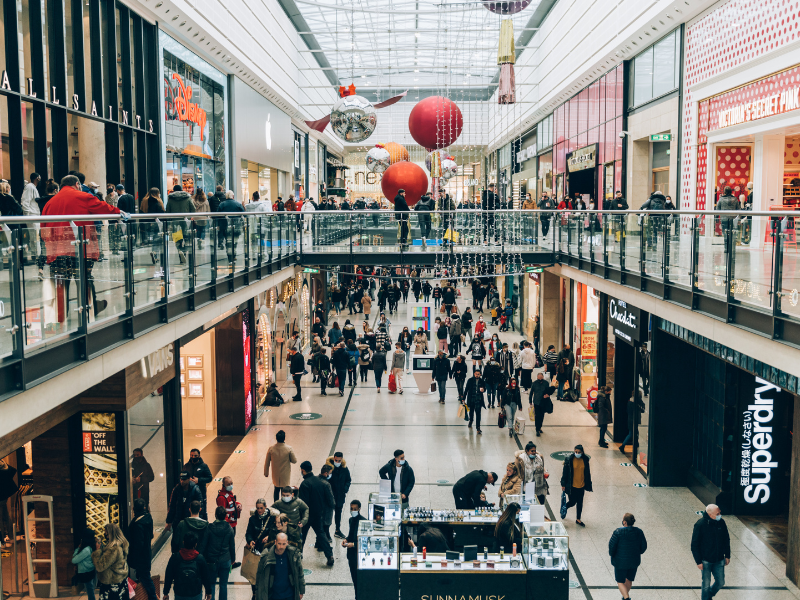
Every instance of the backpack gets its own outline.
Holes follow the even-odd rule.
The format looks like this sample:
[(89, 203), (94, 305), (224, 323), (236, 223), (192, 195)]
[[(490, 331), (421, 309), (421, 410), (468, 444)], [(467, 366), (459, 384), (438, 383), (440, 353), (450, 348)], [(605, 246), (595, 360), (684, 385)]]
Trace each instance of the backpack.
[(202, 590), (202, 582), (196, 560), (187, 561), (182, 560), (178, 568), (174, 581), (175, 593), (184, 596), (195, 596), (200, 594)]
[(357, 366), (357, 360), (355, 356), (351, 354), (349, 356), (349, 363), (348, 363), (350, 367), (354, 367)]

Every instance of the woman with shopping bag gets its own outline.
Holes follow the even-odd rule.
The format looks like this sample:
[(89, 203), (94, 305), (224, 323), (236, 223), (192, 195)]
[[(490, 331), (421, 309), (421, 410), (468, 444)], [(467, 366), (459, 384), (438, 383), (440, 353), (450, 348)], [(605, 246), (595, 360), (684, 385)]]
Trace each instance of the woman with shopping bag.
[(521, 397), (520, 390), (518, 386), (516, 377), (512, 377), (509, 382), (508, 386), (504, 390), (500, 399), (500, 406), (505, 412), (509, 437), (513, 437), (515, 419), (517, 410), (522, 410)]

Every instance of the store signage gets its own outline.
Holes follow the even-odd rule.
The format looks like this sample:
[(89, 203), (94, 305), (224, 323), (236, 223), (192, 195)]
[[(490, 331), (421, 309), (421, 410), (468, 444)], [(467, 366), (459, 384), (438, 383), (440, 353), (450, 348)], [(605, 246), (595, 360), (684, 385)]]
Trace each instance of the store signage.
[(574, 151), (567, 160), (569, 172), (575, 172), (587, 169), (594, 168), (596, 165), (596, 156), (597, 144), (593, 144)]
[(141, 363), (142, 375), (145, 378), (151, 378), (160, 372), (173, 365), (174, 359), (174, 347), (172, 342), (162, 348), (143, 357), (140, 362)]
[[(800, 108), (800, 86), (775, 93), (719, 111), (717, 129), (719, 129), (792, 111)], [(775, 89), (771, 86), (765, 86), (766, 89)]]
[(621, 300), (611, 298), (609, 302), (609, 321), (616, 336), (630, 344), (641, 340), (642, 327), (641, 322), (641, 314), (639, 309), (628, 304)]
[(544, 272), (542, 267), (534, 266), (525, 266), (525, 271), (529, 273), (540, 273)]
[(178, 90), (173, 102), (179, 120), (192, 122), (198, 125), (200, 130), (200, 139), (204, 141), (204, 132), (207, 121), (207, 116), (206, 111), (197, 104), (189, 102), (193, 95), (192, 86), (186, 87), (181, 76), (177, 73), (173, 73), (172, 78), (178, 81)]
[(651, 134), (650, 137), (650, 141), (671, 141), (672, 137), (671, 134)]
[(111, 431), (83, 431), (83, 453), (101, 453), (112, 454), (116, 452), (116, 447), (115, 432)]
[(776, 514), (786, 502), (784, 494), (783, 459), (789, 451), (786, 442), (789, 436), (786, 426), (786, 408), (793, 397), (778, 386), (759, 377), (742, 372), (742, 379), (747, 382), (746, 389), (740, 397), (740, 438), (736, 449), (734, 464), (739, 465), (737, 504), (737, 514)]
[(598, 331), (583, 331), (581, 339), (581, 358), (585, 360), (597, 358), (597, 343)]
[(304, 268), (303, 271), (305, 273), (319, 273), (319, 269), (315, 268)]
[(480, 185), (480, 180), (476, 178), (472, 178), (474, 179), (467, 179), (464, 181), (464, 185), (467, 186), (476, 186)]
[(521, 150), (516, 153), (516, 162), (521, 163), (525, 161), (536, 156), (537, 150), (537, 146), (535, 142), (534, 143)]

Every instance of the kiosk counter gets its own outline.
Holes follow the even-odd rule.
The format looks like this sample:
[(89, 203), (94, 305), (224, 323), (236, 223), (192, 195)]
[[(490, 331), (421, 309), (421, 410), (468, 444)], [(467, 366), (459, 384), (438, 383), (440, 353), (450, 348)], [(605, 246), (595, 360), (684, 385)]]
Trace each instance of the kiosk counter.
[(357, 545), (358, 551), (358, 573), (357, 578), (358, 596), (362, 598), (372, 598), (376, 597), (397, 598), (399, 593), (399, 545), (400, 525), (398, 521), (389, 521), (382, 524), (378, 524), (365, 520), (359, 522), (358, 539)]
[(525, 523), (523, 535), (523, 553), (527, 567), (527, 600), (566, 600), (569, 595), (569, 539), (564, 525), (560, 522), (546, 522), (542, 524)]

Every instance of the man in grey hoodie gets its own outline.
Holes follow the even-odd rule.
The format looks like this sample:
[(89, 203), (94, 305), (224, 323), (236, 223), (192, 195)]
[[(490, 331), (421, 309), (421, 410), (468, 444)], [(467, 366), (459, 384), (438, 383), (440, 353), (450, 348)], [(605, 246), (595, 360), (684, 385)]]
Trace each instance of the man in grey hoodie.
[(183, 541), (186, 534), (190, 532), (194, 533), (197, 538), (197, 546), (202, 547), (205, 533), (209, 523), (199, 517), (202, 506), (201, 501), (193, 500), (190, 505), (191, 516), (179, 522), (173, 534), (171, 541), (171, 548), (173, 553), (178, 552), (183, 546)]

